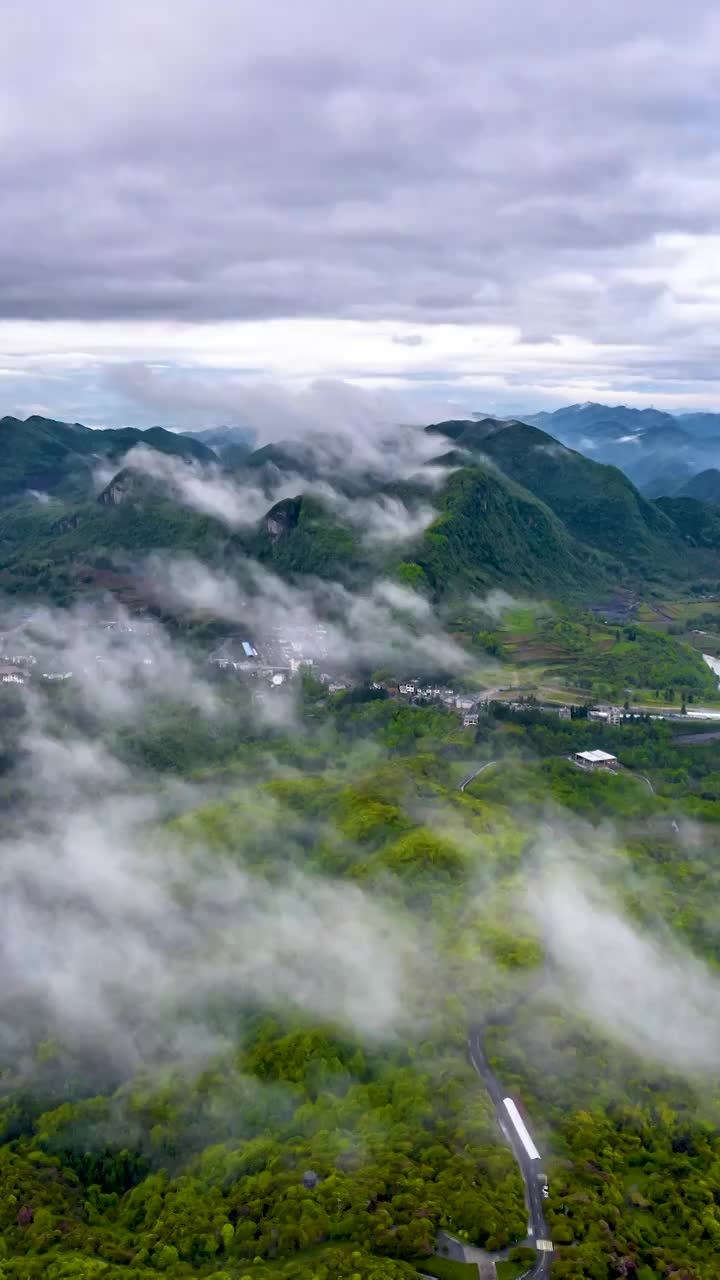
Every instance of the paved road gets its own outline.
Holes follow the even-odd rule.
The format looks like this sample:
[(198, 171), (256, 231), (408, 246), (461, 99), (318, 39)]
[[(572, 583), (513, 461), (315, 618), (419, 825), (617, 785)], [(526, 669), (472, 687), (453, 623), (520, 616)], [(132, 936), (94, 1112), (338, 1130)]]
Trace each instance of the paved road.
[(464, 791), (467, 785), (488, 768), (497, 763), (497, 760), (491, 760), (476, 768), (463, 779), (458, 788), (460, 791)]
[(538, 1171), (530, 1160), (507, 1117), (507, 1113), (503, 1103), (504, 1092), (499, 1081), (489, 1066), (484, 1049), (484, 1036), (486, 1028), (478, 1025), (470, 1029), (467, 1040), (469, 1060), (482, 1080), (493, 1102), (500, 1127), (511, 1147), (525, 1186), (526, 1203), (528, 1208), (528, 1240), (538, 1249), (538, 1259), (523, 1275), (523, 1280), (538, 1280), (549, 1277), (552, 1257), (549, 1231), (544, 1215), (542, 1188), (544, 1180), (538, 1177)]
[(627, 776), (633, 777), (637, 780), (644, 782), (647, 786), (651, 795), (655, 796), (655, 789), (650, 779), (646, 775), (642, 775), (634, 771), (621, 766), (619, 771)]
[[(467, 1043), (469, 1060), (482, 1080), (494, 1105), (500, 1128), (510, 1145), (524, 1183), (526, 1202), (528, 1210), (528, 1239), (538, 1250), (537, 1261), (522, 1275), (521, 1280), (539, 1280), (549, 1277), (552, 1254), (549, 1232), (544, 1215), (542, 1189), (544, 1178), (538, 1178), (538, 1171), (527, 1155), (508, 1118), (503, 1102), (505, 1095), (501, 1084), (490, 1067), (484, 1049), (484, 1038), (486, 1026), (479, 1024), (469, 1029)], [(497, 761), (491, 760), (480, 766), (466, 776), (459, 785), (461, 792), (477, 776)], [(509, 1019), (512, 1015), (512, 1009), (497, 1017), (497, 1022)]]

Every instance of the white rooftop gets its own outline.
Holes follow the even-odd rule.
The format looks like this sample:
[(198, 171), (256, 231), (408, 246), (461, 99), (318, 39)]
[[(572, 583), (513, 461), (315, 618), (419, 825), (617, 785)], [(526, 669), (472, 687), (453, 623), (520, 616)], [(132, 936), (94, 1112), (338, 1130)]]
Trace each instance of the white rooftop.
[(593, 750), (577, 752), (578, 757), (592, 763), (613, 762), (618, 758), (613, 755), (598, 749)]

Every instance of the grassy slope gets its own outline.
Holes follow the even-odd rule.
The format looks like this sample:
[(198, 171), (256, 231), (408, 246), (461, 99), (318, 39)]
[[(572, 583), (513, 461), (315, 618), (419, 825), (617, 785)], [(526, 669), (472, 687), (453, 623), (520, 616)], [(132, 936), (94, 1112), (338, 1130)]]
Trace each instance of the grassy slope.
[[(492, 635), (501, 658), (515, 667), (515, 684), (521, 688), (539, 690), (541, 698), (552, 698), (553, 687), (560, 700), (582, 702), (592, 698), (623, 702), (628, 697), (634, 702), (680, 703), (683, 694), (691, 695), (694, 701), (713, 702), (718, 698), (717, 681), (701, 657), (703, 637), (666, 634), (668, 624), (663, 629), (633, 624), (622, 628), (599, 623), (591, 614), (567, 606), (553, 612), (517, 607), (504, 615)], [(705, 647), (714, 653), (714, 645), (705, 637)]]

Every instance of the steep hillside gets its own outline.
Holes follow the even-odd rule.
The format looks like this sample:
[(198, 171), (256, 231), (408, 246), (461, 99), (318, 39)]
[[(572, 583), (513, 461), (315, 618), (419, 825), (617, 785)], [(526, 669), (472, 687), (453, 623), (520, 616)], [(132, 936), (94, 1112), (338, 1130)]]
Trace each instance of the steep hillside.
[(346, 581), (369, 570), (368, 556), (364, 554), (358, 533), (337, 519), (320, 501), (308, 496), (299, 496), (278, 502), (264, 517), (255, 533), (248, 541), (248, 551), (259, 560), (280, 573), (294, 576), (300, 574)]
[(686, 543), (691, 547), (715, 549), (720, 549), (720, 507), (712, 503), (703, 502), (691, 497), (675, 496), (656, 499), (656, 505), (672, 521)]
[(712, 467), (692, 477), (678, 488), (672, 496), (692, 498), (711, 503), (720, 504), (720, 470)]
[(274, 471), (302, 475), (308, 478), (315, 478), (318, 474), (317, 456), (314, 450), (300, 442), (291, 442), (281, 441), (268, 444), (248, 453), (243, 462), (243, 468), (249, 473), (270, 473)]
[(425, 533), (411, 556), (432, 589), (439, 594), (498, 585), (520, 589), (577, 592), (607, 581), (612, 567), (609, 559), (576, 542), (546, 504), (493, 470), (477, 466), (460, 469), (450, 476), (441, 495), (442, 514)]
[(547, 504), (575, 538), (620, 560), (631, 569), (647, 573), (666, 572), (677, 558), (676, 536), (669, 520), (655, 505), (644, 498), (618, 469), (593, 462), (581, 454), (564, 446), (541, 430), (525, 423), (487, 419), (480, 421), (439, 423), (427, 429), (445, 435), (454, 443), (455, 448), (490, 459), (509, 477)]
[(7, 416), (0, 420), (0, 447), (2, 458), (0, 469), (0, 499), (18, 498), (31, 491), (74, 498), (86, 497), (91, 492), (93, 470), (101, 462), (114, 463), (133, 446), (141, 443), (156, 450), (179, 457), (205, 462), (216, 460), (214, 452), (199, 441), (156, 427), (144, 431), (134, 428), (92, 430), (80, 424), (69, 424), (33, 415), (24, 421)]
[[(194, 513), (165, 499), (143, 479), (138, 477), (135, 491), (126, 491), (126, 500), (73, 504), (52, 500), (46, 504), (26, 502), (0, 509), (0, 591), (7, 594), (30, 595), (63, 603), (96, 588), (114, 589), (120, 579), (124, 587), (131, 583), (135, 562), (154, 550), (187, 552), (213, 560), (221, 558), (232, 539), (225, 528), (212, 518)], [(113, 484), (123, 485), (122, 474)]]

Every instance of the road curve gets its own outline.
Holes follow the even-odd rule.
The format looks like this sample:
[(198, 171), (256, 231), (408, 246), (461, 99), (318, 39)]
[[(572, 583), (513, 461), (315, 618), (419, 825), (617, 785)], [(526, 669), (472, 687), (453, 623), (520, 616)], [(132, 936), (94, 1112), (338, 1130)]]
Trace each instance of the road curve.
[(488, 768), (497, 763), (497, 760), (491, 760), (476, 768), (470, 773), (458, 784), (458, 788), (460, 791), (464, 791), (467, 785)]
[[(525, 1195), (528, 1212), (528, 1237), (533, 1246), (538, 1248), (538, 1258), (523, 1275), (520, 1280), (540, 1280), (549, 1277), (553, 1251), (548, 1247), (550, 1239), (548, 1227), (544, 1215), (542, 1189), (544, 1179), (528, 1156), (507, 1116), (503, 1101), (505, 1095), (501, 1085), (488, 1063), (483, 1044), (485, 1027), (478, 1025), (469, 1029), (467, 1043), (469, 1060), (485, 1086), (495, 1108), (499, 1125), (511, 1148), (525, 1186)], [(540, 1247), (540, 1241), (547, 1247)]]
[[(468, 1057), (473, 1067), (485, 1086), (495, 1108), (498, 1123), (511, 1148), (523, 1180), (528, 1214), (528, 1238), (538, 1250), (537, 1259), (519, 1280), (545, 1280), (549, 1277), (552, 1258), (549, 1231), (544, 1215), (542, 1189), (545, 1177), (538, 1177), (538, 1170), (529, 1158), (512, 1125), (509, 1121), (503, 1102), (505, 1094), (500, 1082), (489, 1065), (484, 1047), (484, 1036), (488, 1025), (477, 1024), (469, 1028), (467, 1041)], [(477, 776), (497, 761), (492, 760), (480, 766), (466, 776), (459, 785), (461, 792)], [(512, 1010), (507, 1010), (496, 1021), (506, 1021)], [(541, 1241), (546, 1247), (538, 1247)]]

